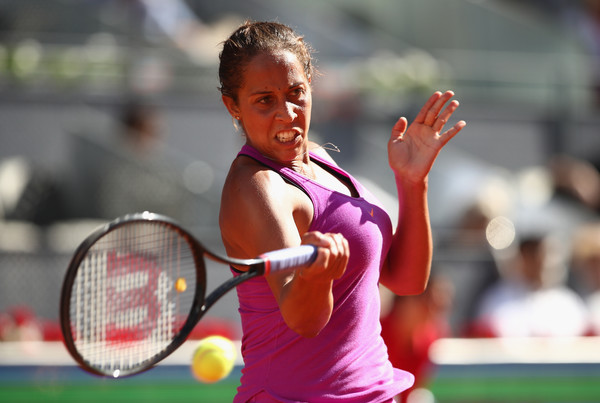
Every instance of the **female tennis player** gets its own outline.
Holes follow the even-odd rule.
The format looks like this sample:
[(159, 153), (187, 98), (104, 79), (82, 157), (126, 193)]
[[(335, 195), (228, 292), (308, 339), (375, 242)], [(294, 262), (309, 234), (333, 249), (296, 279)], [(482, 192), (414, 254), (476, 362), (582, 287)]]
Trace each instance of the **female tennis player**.
[(288, 26), (272, 22), (247, 22), (238, 28), (224, 43), (220, 58), (219, 74), (223, 103), (246, 138), (245, 144), (231, 165), (223, 190), (219, 225), (228, 255), (247, 259), (270, 250), (310, 243), (319, 247), (319, 256), (311, 266), (291, 274), (273, 275), (244, 282), (237, 289), (243, 331), (242, 348), (244, 366), (235, 402), (389, 402), (413, 384), (414, 378), (410, 373), (392, 367), (380, 332), (378, 283), (401, 295), (421, 293), (427, 285), (432, 254), (432, 243), (427, 203), (427, 179), (429, 170), (442, 147), (466, 125), (462, 120), (445, 132), (444, 126), (458, 106), (451, 92), (434, 92), (409, 127), (406, 118), (400, 118), (393, 127), (388, 145), (389, 164), (395, 175), (399, 200), (399, 222), (395, 233), (388, 214), (368, 190), (337, 165), (323, 149), (309, 140), (312, 101), (311, 80), (315, 74), (309, 45)]

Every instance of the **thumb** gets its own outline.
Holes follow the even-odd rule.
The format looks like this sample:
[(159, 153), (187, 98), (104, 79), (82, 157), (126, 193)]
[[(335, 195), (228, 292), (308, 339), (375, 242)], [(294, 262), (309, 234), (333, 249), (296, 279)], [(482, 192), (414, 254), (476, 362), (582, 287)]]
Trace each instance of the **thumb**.
[(397, 139), (401, 139), (403, 136), (407, 128), (408, 124), (407, 120), (404, 116), (398, 119), (398, 120), (394, 125), (392, 129), (391, 138), (392, 141)]

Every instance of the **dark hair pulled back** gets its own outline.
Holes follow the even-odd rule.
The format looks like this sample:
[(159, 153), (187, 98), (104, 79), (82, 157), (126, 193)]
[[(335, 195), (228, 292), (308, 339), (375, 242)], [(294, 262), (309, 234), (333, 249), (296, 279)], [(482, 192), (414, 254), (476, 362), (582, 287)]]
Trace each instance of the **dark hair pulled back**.
[(307, 78), (311, 78), (315, 72), (312, 60), (312, 49), (309, 44), (305, 42), (303, 37), (295, 33), (293, 29), (286, 25), (276, 22), (259, 22), (245, 21), (223, 44), (223, 48), (219, 56), (219, 75), (220, 85), (219, 89), (223, 95), (228, 96), (237, 101), (237, 93), (242, 84), (243, 74), (248, 63), (257, 55), (264, 52), (288, 51), (294, 54), (303, 66)]

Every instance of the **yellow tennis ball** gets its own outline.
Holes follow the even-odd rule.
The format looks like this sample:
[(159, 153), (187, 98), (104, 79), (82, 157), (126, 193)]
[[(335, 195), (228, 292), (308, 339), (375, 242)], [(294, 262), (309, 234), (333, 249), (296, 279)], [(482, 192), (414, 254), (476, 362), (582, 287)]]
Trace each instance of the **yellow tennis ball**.
[(232, 341), (222, 336), (208, 336), (201, 340), (194, 352), (192, 360), (191, 369), (193, 375), (198, 381), (206, 383), (213, 383), (223, 379), (230, 374), (234, 366), (236, 355), (236, 351), (235, 346)]
[(186, 278), (181, 277), (177, 279), (175, 283), (175, 287), (176, 291), (180, 293), (185, 291), (187, 288)]

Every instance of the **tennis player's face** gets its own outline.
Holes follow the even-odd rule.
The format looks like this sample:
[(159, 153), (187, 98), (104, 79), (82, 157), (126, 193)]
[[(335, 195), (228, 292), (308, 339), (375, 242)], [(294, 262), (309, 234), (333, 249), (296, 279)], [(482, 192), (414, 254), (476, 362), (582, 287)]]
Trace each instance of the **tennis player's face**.
[(303, 158), (307, 153), (307, 134), (309, 129), (312, 103), (310, 83), (301, 64), (293, 53), (285, 51), (273, 54), (264, 53), (254, 57), (245, 70), (243, 84), (238, 93), (238, 102), (234, 103), (231, 98), (224, 97), (224, 101), (234, 116), (238, 116), (247, 137), (247, 142), (267, 157), (285, 164)]

